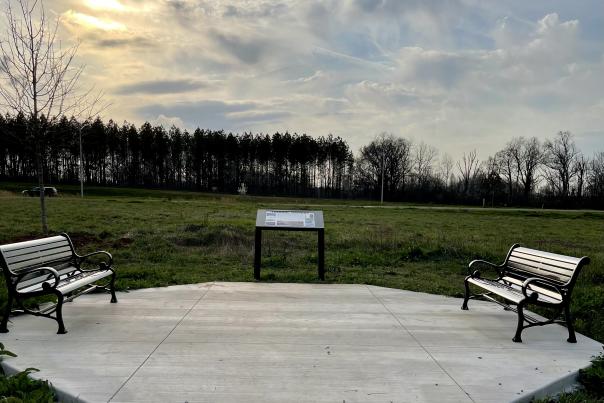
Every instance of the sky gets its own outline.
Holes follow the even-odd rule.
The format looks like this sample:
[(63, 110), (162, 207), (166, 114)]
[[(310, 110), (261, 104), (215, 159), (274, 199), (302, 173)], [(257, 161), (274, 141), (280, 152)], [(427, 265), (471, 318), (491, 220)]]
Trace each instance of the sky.
[(80, 41), (77, 63), (87, 65), (81, 83), (103, 90), (110, 105), (102, 118), (141, 124), (144, 120), (170, 127), (222, 129), (235, 132), (262, 132), (289, 131), (317, 136), (331, 134), (344, 137), (355, 153), (382, 131), (432, 145), (456, 158), (475, 148), (484, 160), (516, 136), (551, 138), (560, 130), (570, 130), (587, 156), (604, 149), (604, 2), (600, 0), (533, 0), (529, 1), (469, 0), (45, 0), (45, 6), (61, 19), (60, 37), (64, 44)]

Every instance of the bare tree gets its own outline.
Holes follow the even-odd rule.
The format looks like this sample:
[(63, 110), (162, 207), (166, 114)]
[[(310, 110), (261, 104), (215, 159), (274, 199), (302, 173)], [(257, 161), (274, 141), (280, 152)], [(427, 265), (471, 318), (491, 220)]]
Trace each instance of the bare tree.
[(480, 164), (478, 159), (476, 149), (467, 154), (463, 153), (462, 160), (457, 162), (457, 166), (460, 173), (460, 179), (463, 185), (463, 191), (466, 195), (469, 191), (470, 185), (475, 177), (478, 170)]
[(576, 173), (577, 178), (576, 189), (576, 195), (578, 199), (582, 199), (585, 185), (586, 177), (588, 173), (589, 165), (588, 161), (583, 154), (579, 154), (576, 159), (574, 170)]
[(589, 193), (592, 198), (596, 199), (600, 199), (604, 198), (604, 152), (598, 152), (593, 158), (590, 162), (587, 176)]
[(499, 160), (495, 157), (488, 157), (486, 161), (482, 164), (483, 166), (481, 178), (481, 191), (487, 190), (490, 195), (490, 203), (493, 208), (495, 201), (495, 193), (500, 187), (502, 183), (502, 169)]
[(7, 113), (22, 114), (27, 118), (26, 143), (32, 145), (32, 150), (35, 154), (36, 169), (40, 191), (41, 219), (42, 231), (46, 234), (48, 230), (44, 189), (44, 171), (46, 152), (46, 137), (48, 126), (67, 114), (78, 116), (84, 111), (92, 111), (102, 95), (91, 97), (92, 89), (80, 91), (77, 85), (84, 66), (73, 67), (74, 58), (78, 49), (78, 44), (63, 50), (57, 37), (59, 20), (52, 22), (47, 17), (42, 0), (11, 0), (6, 2), (6, 13), (7, 33), (4, 40), (0, 41), (0, 105)]
[(432, 176), (434, 161), (438, 154), (438, 149), (423, 142), (420, 142), (414, 149), (414, 168), (417, 179), (417, 183), (420, 188), (424, 186), (430, 178)]
[(524, 198), (527, 202), (537, 182), (537, 170), (542, 163), (544, 156), (541, 144), (537, 138), (533, 137), (527, 140), (522, 137), (516, 140), (520, 146), (515, 156), (517, 166), (517, 170), (523, 190)]
[(504, 149), (496, 153), (495, 158), (499, 167), (500, 174), (504, 176), (508, 189), (508, 203), (511, 203), (513, 199), (514, 189), (517, 182), (518, 175), (517, 166), (517, 157), (520, 153), (520, 146), (517, 140), (513, 140), (508, 143)]
[(399, 138), (387, 133), (381, 133), (368, 145), (361, 148), (360, 153), (360, 157), (357, 161), (356, 173), (360, 186), (372, 185), (376, 189), (380, 188), (383, 179), (385, 192), (392, 195), (398, 190), (404, 190), (405, 186), (408, 181), (410, 174), (412, 165), (411, 150), (412, 146), (410, 141), (403, 138)]
[(444, 153), (440, 161), (440, 172), (439, 174), (446, 188), (448, 188), (450, 183), (454, 165), (453, 159), (451, 157), (448, 153)]
[(574, 142), (572, 134), (566, 131), (558, 133), (553, 141), (549, 140), (545, 142), (544, 147), (546, 155), (546, 165), (549, 169), (545, 171), (546, 178), (552, 188), (560, 197), (565, 198), (569, 195), (570, 189), (570, 183), (576, 174), (575, 165), (576, 160), (579, 153)]

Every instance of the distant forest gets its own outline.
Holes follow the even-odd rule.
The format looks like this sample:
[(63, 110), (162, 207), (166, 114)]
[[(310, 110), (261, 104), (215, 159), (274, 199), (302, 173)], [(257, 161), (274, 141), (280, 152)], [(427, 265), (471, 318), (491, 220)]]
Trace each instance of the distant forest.
[(570, 132), (559, 132), (543, 143), (535, 138), (514, 138), (501, 150), (494, 155), (481, 160), (476, 150), (468, 150), (459, 161), (453, 161), (450, 156), (424, 143), (415, 144), (404, 138), (382, 134), (360, 149), (356, 157), (344, 139), (332, 135), (317, 137), (294, 133), (254, 134), (250, 133), (236, 134), (220, 131), (197, 129), (191, 132), (174, 127), (168, 129), (146, 123), (139, 127), (126, 123), (119, 125), (112, 121), (104, 122), (100, 119), (83, 123), (65, 117), (53, 125), (42, 124), (44, 135), (33, 140), (27, 137), (28, 120), (23, 115), (11, 116), (0, 116), (0, 181), (35, 182), (37, 169), (35, 154), (36, 142), (44, 151), (43, 163), (46, 184), (78, 183), (79, 179), (80, 149), (80, 133), (82, 138), (83, 172), (86, 184), (179, 189), (214, 192), (314, 197), (379, 199), (383, 184), (384, 200), (447, 203), (463, 203), (491, 206), (585, 207), (604, 208), (604, 151), (586, 157), (578, 150)]

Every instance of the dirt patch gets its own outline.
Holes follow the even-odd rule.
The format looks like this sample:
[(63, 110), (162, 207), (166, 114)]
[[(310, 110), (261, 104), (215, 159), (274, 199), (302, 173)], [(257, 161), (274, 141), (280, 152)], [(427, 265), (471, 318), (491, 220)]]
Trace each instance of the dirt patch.
[(36, 239), (40, 237), (39, 235), (34, 234), (30, 234), (28, 235), (16, 236), (8, 238), (4, 238), (1, 243), (2, 244), (7, 244), (14, 243), (23, 242)]
[(98, 244), (102, 241), (99, 236), (86, 232), (73, 232), (68, 234), (70, 237), (76, 249), (77, 250), (88, 245), (93, 244)]
[[(100, 240), (96, 235), (90, 233), (84, 232), (75, 232), (68, 234), (70, 237), (76, 249), (93, 243), (98, 244)], [(38, 239), (42, 238), (44, 236), (37, 234), (30, 234), (12, 237), (4, 240), (0, 243), (4, 244), (22, 242)]]

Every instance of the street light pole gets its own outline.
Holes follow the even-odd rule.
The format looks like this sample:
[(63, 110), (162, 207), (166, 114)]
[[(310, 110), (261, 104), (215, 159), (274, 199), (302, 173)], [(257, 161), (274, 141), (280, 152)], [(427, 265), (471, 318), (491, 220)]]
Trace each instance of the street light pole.
[(84, 187), (83, 180), (84, 182), (83, 169), (83, 156), (82, 135), (82, 128), (83, 124), (80, 124), (79, 129), (79, 152), (80, 156), (79, 163), (80, 188), (81, 198), (85, 197), (84, 196)]
[(381, 204), (383, 204), (384, 196), (384, 171), (385, 167), (384, 166), (385, 162), (384, 155), (382, 152), (382, 159), (381, 186)]

